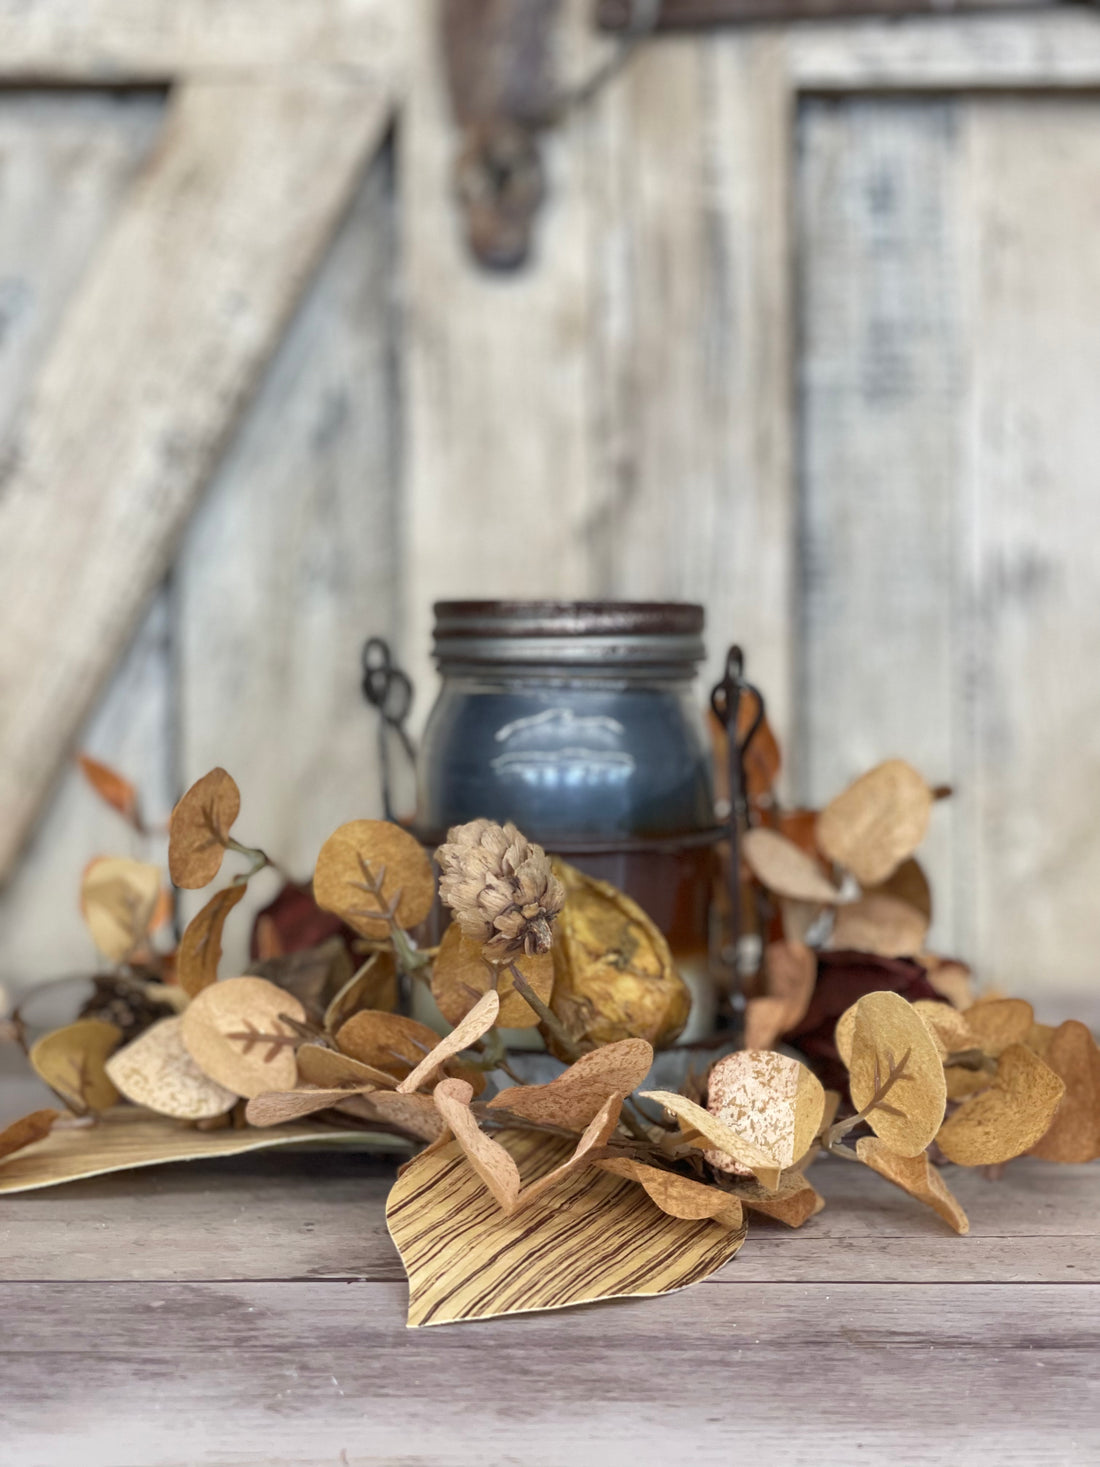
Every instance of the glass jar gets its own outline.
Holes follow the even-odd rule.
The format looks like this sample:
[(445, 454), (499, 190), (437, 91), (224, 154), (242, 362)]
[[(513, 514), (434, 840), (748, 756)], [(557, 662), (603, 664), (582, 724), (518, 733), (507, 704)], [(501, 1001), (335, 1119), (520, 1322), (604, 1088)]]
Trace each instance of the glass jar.
[(691, 1032), (707, 1028), (714, 1016), (706, 978), (710, 900), (715, 871), (715, 843), (724, 832), (716, 825), (710, 749), (694, 679), (703, 654), (704, 608), (688, 603), (440, 602), (435, 607), (434, 655), (443, 681), (426, 728), (418, 760), (418, 829), (428, 844), (442, 839), (448, 827), (480, 816), (512, 822), (550, 851), (628, 892), (663, 929), (695, 998)]

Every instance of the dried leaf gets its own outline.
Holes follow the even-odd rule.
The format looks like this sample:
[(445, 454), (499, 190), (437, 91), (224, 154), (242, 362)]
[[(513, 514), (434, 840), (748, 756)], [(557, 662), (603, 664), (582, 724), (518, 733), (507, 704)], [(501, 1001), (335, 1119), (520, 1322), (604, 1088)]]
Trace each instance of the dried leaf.
[[(783, 1170), (793, 1165), (809, 1150), (819, 1130), (825, 1104), (824, 1090), (816, 1076), (797, 1060), (776, 1052), (744, 1050), (727, 1055), (716, 1062), (709, 1076), (707, 1110), (738, 1134), (752, 1140), (768, 1158), (774, 1157)], [(735, 1161), (731, 1163), (719, 1152), (708, 1152), (705, 1157), (713, 1166), (736, 1175), (745, 1175), (753, 1169)]]
[(911, 1005), (896, 993), (880, 992), (865, 995), (856, 1005), (849, 1068), (850, 1093), (860, 1112), (874, 1104), (867, 1117), (868, 1124), (893, 1151), (907, 1158), (924, 1150), (939, 1131), (946, 1107), (946, 1086), (940, 1052), (925, 1023)]
[(1057, 1030), (1055, 1026), (1036, 1022), (1031, 1025), (1022, 1042), (1042, 1059), (1046, 1061), (1050, 1045)]
[(727, 1228), (740, 1229), (743, 1225), (743, 1210), (740, 1200), (721, 1189), (692, 1180), (677, 1173), (645, 1164), (627, 1157), (613, 1157), (598, 1163), (600, 1169), (639, 1183), (653, 1202), (667, 1215), (686, 1220), (710, 1219)]
[(219, 963), (222, 951), (222, 934), (228, 914), (241, 901), (247, 890), (247, 886), (244, 882), (231, 885), (216, 893), (193, 918), (183, 933), (177, 956), (177, 981), (186, 993), (192, 997), (217, 980)]
[(746, 1006), (744, 1043), (747, 1050), (763, 1050), (771, 1048), (777, 1039), (800, 1023), (808, 1009), (816, 982), (817, 962), (816, 954), (803, 943), (784, 940), (769, 944), (764, 953), (765, 996), (750, 1000)]
[(323, 1025), (327, 1033), (334, 1034), (357, 1012), (367, 1009), (393, 1012), (397, 1008), (399, 995), (396, 960), (391, 951), (380, 951), (372, 954), (338, 991), (329, 1004), (324, 1014)]
[(923, 915), (927, 923), (931, 923), (933, 911), (931, 887), (924, 869), (914, 857), (902, 862), (886, 881), (866, 891), (865, 895), (873, 894), (887, 896), (905, 902)]
[(517, 1209), (528, 1209), (547, 1192), (559, 1187), (564, 1180), (577, 1172), (598, 1162), (605, 1154), (603, 1148), (616, 1129), (623, 1104), (620, 1096), (610, 1096), (579, 1139), (575, 1149), (567, 1159), (522, 1190), (517, 1203)]
[(1034, 1020), (1033, 1008), (1029, 1003), (1020, 999), (982, 999), (966, 1010), (967, 1023), (974, 1037), (974, 1043), (987, 1054), (995, 1058), (1000, 1056), (1009, 1046), (1022, 1043), (1028, 1036)]
[(964, 1211), (943, 1180), (939, 1170), (930, 1163), (926, 1151), (912, 1157), (903, 1157), (894, 1152), (878, 1137), (863, 1137), (856, 1142), (856, 1152), (860, 1161), (919, 1201), (932, 1208), (957, 1233), (965, 1236), (969, 1231), (969, 1223)]
[(43, 1108), (24, 1116), (10, 1124), (0, 1132), (0, 1160), (5, 1158), (47, 1137), (60, 1113), (54, 1109)]
[(306, 1122), (267, 1133), (229, 1129), (207, 1132), (179, 1125), (145, 1111), (126, 1106), (109, 1111), (91, 1128), (55, 1129), (38, 1147), (18, 1154), (0, 1165), (0, 1195), (36, 1190), (81, 1178), (172, 1162), (236, 1155), (277, 1146), (322, 1140), (331, 1143), (363, 1143), (363, 1130)]
[(429, 1095), (417, 1094), (398, 1094), (392, 1091), (377, 1090), (369, 1093), (361, 1093), (340, 1102), (337, 1108), (372, 1122), (380, 1121), (399, 1127), (428, 1142), (435, 1143), (446, 1131), (446, 1126)]
[(40, 1078), (78, 1112), (107, 1110), (118, 1101), (118, 1092), (105, 1071), (106, 1060), (122, 1040), (121, 1030), (115, 1025), (96, 1018), (85, 1018), (44, 1035), (29, 1049), (29, 1062)]
[[(512, 1217), (487, 1206), (486, 1187), (465, 1162), (457, 1140), (438, 1151), (415, 1158), (390, 1191), (386, 1221), (410, 1279), (409, 1325), (417, 1326), (569, 1306), (615, 1296), (663, 1294), (705, 1278), (735, 1255), (745, 1236), (708, 1221), (685, 1221), (639, 1205), (636, 1183), (589, 1168), (564, 1179), (552, 1192)], [(545, 1174), (569, 1155), (570, 1143), (525, 1132), (502, 1132), (498, 1136), (524, 1177)]]
[(722, 1165), (727, 1159), (740, 1163), (751, 1171), (764, 1188), (774, 1190), (778, 1185), (783, 1161), (759, 1145), (754, 1136), (741, 1134), (731, 1126), (684, 1096), (668, 1091), (641, 1091), (642, 1098), (654, 1100), (675, 1116), (689, 1142), (695, 1132), (710, 1146), (693, 1143), (709, 1153), (712, 1149), (722, 1154)]
[(838, 910), (830, 944), (831, 948), (867, 952), (890, 958), (911, 956), (921, 950), (928, 930), (928, 919), (914, 907), (892, 896), (878, 893), (865, 893), (860, 899)]
[(305, 1043), (297, 1051), (298, 1076), (302, 1082), (322, 1088), (356, 1088), (379, 1087), (392, 1089), (396, 1082), (391, 1074), (346, 1055), (317, 1044)]
[(314, 898), (320, 907), (333, 913), (366, 938), (381, 939), (389, 935), (389, 913), (405, 930), (415, 927), (429, 915), (435, 896), (435, 884), (430, 857), (413, 835), (391, 821), (359, 820), (343, 824), (326, 840), (319, 854), (313, 882)]
[(793, 1229), (800, 1227), (824, 1208), (825, 1200), (798, 1170), (783, 1174), (775, 1192), (770, 1192), (757, 1184), (744, 1179), (738, 1181), (735, 1186), (735, 1195), (747, 1210), (772, 1218)]
[(464, 1080), (441, 1080), (433, 1092), (432, 1099), (443, 1120), (453, 1133), (467, 1160), (505, 1213), (509, 1214), (515, 1209), (521, 1187), (520, 1172), (509, 1151), (481, 1130), (470, 1109), (473, 1090)]
[(234, 780), (224, 769), (219, 767), (210, 771), (191, 786), (174, 808), (170, 822), (169, 845), (169, 868), (172, 880), (176, 886), (188, 889), (202, 888), (211, 882), (220, 871), (231, 828), (240, 810), (240, 792)]
[(330, 937), (317, 947), (298, 950), (251, 961), (244, 975), (262, 977), (297, 998), (305, 1009), (310, 1020), (321, 1023), (329, 1003), (354, 976), (354, 967), (347, 946), (339, 935)]
[(634, 1038), (606, 1045), (583, 1056), (554, 1080), (544, 1085), (516, 1086), (503, 1090), (489, 1102), (490, 1108), (504, 1108), (512, 1114), (537, 1122), (556, 1125), (568, 1130), (582, 1131), (591, 1123), (611, 1096), (625, 1098), (645, 1080), (653, 1062), (653, 1048), (646, 1040)]
[(960, 1010), (968, 1009), (973, 1001), (973, 989), (971, 972), (968, 966), (955, 960), (941, 958), (933, 954), (921, 953), (917, 957), (926, 970), (927, 979), (936, 994)]
[(875, 887), (887, 881), (902, 862), (911, 856), (926, 834), (934, 793), (917, 771), (902, 760), (889, 760), (860, 777), (824, 808), (817, 820), (816, 840), (823, 855), (853, 873), (863, 887)]
[(250, 1098), (269, 1091), (293, 1089), (298, 1075), (295, 1052), (299, 1039), (287, 1019), (300, 1024), (306, 1020), (304, 1008), (293, 996), (262, 978), (244, 976), (223, 980), (200, 991), (182, 1015), (182, 1037), (188, 1053), (203, 1072), (239, 1096)]
[(1050, 1126), (1030, 1153), (1045, 1160), (1066, 1163), (1084, 1163), (1100, 1157), (1100, 1051), (1090, 1030), (1079, 1021), (1069, 1020), (1059, 1026), (1051, 1036), (1043, 1057), (1047, 1065), (1064, 1082), (1065, 1092)]
[[(341, 1051), (367, 1065), (391, 1075), (394, 1081), (402, 1081), (439, 1044), (440, 1036), (428, 1026), (406, 1016), (377, 1010), (361, 1010), (343, 1025), (336, 1034), (335, 1041)], [(481, 1072), (468, 1069), (455, 1060), (449, 1060), (444, 1067), (447, 1075), (468, 1080), (474, 1087), (475, 1095), (484, 1089), (485, 1081)]]
[(954, 1065), (945, 1067), (945, 1079), (948, 1101), (960, 1101), (987, 1089), (993, 1084), (994, 1072), (963, 1066)]
[(85, 754), (79, 754), (76, 759), (84, 777), (99, 797), (119, 814), (134, 828), (140, 832), (142, 828), (139, 799), (135, 788), (132, 783), (107, 765)]
[(443, 1037), (409, 1074), (396, 1086), (400, 1093), (415, 1092), (433, 1076), (445, 1063), (476, 1042), (496, 1023), (501, 1003), (498, 994), (490, 989), (448, 1035)]
[(928, 1000), (917, 1000), (912, 1005), (931, 1032), (941, 1051), (941, 1058), (979, 1047), (966, 1017), (950, 1004)]
[(283, 1124), (324, 1110), (333, 1108), (362, 1092), (342, 1087), (330, 1088), (310, 1088), (281, 1092), (264, 1093), (249, 1100), (245, 1110), (245, 1118), (250, 1125), (262, 1128)]
[(164, 1115), (186, 1120), (208, 1119), (225, 1114), (237, 1103), (237, 1094), (214, 1081), (199, 1068), (185, 1048), (182, 1033), (182, 1017), (171, 1017), (158, 1022), (112, 1056), (106, 1063), (106, 1073), (119, 1092), (132, 1102)]
[[(688, 1020), (691, 1004), (690, 993), (675, 967), (666, 939), (648, 915), (621, 891), (556, 860), (552, 869), (566, 890), (566, 902), (557, 920), (558, 935), (553, 948), (554, 984), (550, 1007), (576, 1044), (604, 1045), (626, 1038), (643, 1038), (658, 1048), (672, 1043)], [(553, 1035), (545, 1035), (549, 1049), (560, 1058), (570, 1058), (557, 1050)]]
[(81, 889), (81, 910), (97, 949), (112, 962), (121, 962), (130, 956), (145, 938), (151, 927), (161, 892), (161, 871), (154, 865), (125, 858), (101, 857), (90, 862), (83, 875)]
[[(457, 1024), (482, 995), (494, 987), (500, 996), (499, 1026), (506, 1028), (528, 1028), (537, 1026), (539, 1017), (515, 989), (510, 967), (490, 964), (483, 956), (482, 944), (466, 936), (457, 922), (452, 922), (444, 934), (432, 966), (432, 993), (438, 1007), (449, 1023)], [(554, 980), (554, 962), (551, 952), (529, 956), (521, 952), (515, 960), (521, 974), (537, 996), (545, 1003), (549, 1002)]]
[(1023, 1045), (1015, 1043), (1004, 1050), (999, 1059), (997, 1074), (990, 1088), (964, 1102), (942, 1126), (935, 1139), (947, 1159), (966, 1166), (991, 1165), (1006, 1161), (1034, 1147), (1050, 1126), (1065, 1091), (1065, 1084), (1053, 1070)]
[(823, 905), (833, 905), (840, 901), (841, 893), (823, 873), (815, 860), (804, 852), (791, 840), (778, 832), (762, 827), (756, 827), (746, 832), (742, 847), (743, 857), (754, 875), (770, 891), (780, 897)]

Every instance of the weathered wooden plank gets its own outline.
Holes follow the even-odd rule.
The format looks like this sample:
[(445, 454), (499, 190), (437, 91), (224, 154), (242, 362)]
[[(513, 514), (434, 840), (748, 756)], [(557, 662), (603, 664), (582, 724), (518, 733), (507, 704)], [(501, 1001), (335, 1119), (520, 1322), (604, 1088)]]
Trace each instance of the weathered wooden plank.
[(1095, 1379), (1100, 1289), (1094, 1286), (929, 1286), (744, 1284), (739, 1290), (706, 1284), (666, 1298), (411, 1333), (404, 1328), (405, 1288), (396, 1284), (65, 1284), (3, 1285), (5, 1452), (21, 1467), (47, 1467), (76, 1456), (90, 1467), (153, 1467), (183, 1461), (314, 1464), (320, 1461), (476, 1464), (667, 1463), (689, 1450), (695, 1463), (726, 1464), (736, 1437), (760, 1463), (894, 1461), (907, 1466), (953, 1461), (1014, 1467), (1050, 1460), (1072, 1467), (1095, 1461), (1100, 1435)]
[(381, 89), (320, 79), (272, 85), (190, 84), (176, 95), (161, 146), (82, 282), (36, 385), (0, 495), (0, 619), (8, 629), (0, 653), (0, 874), (5, 874), (70, 741), (168, 563), (177, 537), (227, 431), (231, 427), (387, 120), (389, 101)]
[[(906, 16), (923, 11), (935, 12), (944, 18), (969, 11), (990, 11), (1020, 9), (1037, 11), (1067, 4), (1071, 0), (663, 0), (657, 9), (656, 30), (663, 31), (699, 27), (713, 27), (725, 24), (817, 20), (856, 16)], [(632, 29), (637, 23), (637, 5), (629, 0), (600, 0), (596, 8), (598, 21), (605, 28), (616, 31)]]
[(380, 0), (313, 0), (308, 4), (271, 4), (266, 0), (0, 0), (0, 77), (34, 82), (54, 79), (104, 85), (173, 79), (182, 74), (233, 73), (296, 69), (309, 64), (353, 69), (392, 83), (400, 61), (402, 12), (406, 9)]
[[(369, 633), (394, 637), (399, 587), (397, 460), (399, 421), (395, 365), (399, 348), (394, 292), (398, 274), (394, 233), (392, 157), (386, 149), (369, 169), (332, 247), (321, 265), (181, 546), (172, 581), (175, 666), (178, 707), (176, 745), (181, 787), (218, 763), (232, 770), (242, 790), (241, 831), (299, 875), (308, 877), (325, 836), (346, 819), (381, 813), (375, 722), (360, 693), (360, 646)], [(227, 928), (223, 972), (240, 969), (252, 910), (271, 890), (259, 881)]]

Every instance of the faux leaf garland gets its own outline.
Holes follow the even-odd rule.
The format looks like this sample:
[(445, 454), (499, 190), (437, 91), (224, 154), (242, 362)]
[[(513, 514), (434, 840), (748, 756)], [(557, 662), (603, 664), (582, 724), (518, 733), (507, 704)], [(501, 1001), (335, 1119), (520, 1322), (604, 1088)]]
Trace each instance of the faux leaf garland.
[[(317, 1140), (420, 1148), (399, 1170), (386, 1220), (410, 1278), (409, 1325), (428, 1325), (676, 1289), (705, 1278), (736, 1255), (754, 1213), (799, 1228), (825, 1205), (805, 1173), (822, 1153), (867, 1166), (962, 1234), (969, 1229), (944, 1165), (998, 1166), (1026, 1152), (1057, 1162), (1100, 1157), (1100, 1049), (1084, 1024), (1038, 1025), (1028, 1002), (992, 994), (974, 1001), (963, 966), (922, 952), (932, 898), (914, 854), (939, 795), (901, 760), (878, 766), (821, 811), (785, 814), (769, 803), (779, 752), (768, 758), (750, 772), (755, 825), (745, 838), (746, 888), (761, 912), (761, 977), (746, 1009), (746, 1048), (719, 1055), (679, 1091), (646, 1087), (656, 1049), (673, 1044), (687, 1014), (687, 993), (661, 932), (625, 894), (551, 859), (512, 826), (479, 820), (453, 830), (437, 855), (453, 920), (434, 948), (416, 939), (438, 896), (431, 858), (407, 830), (386, 821), (352, 820), (325, 841), (310, 890), (291, 887), (269, 915), (255, 972), (219, 977), (222, 936), (253, 875), (273, 862), (231, 834), (241, 808), (236, 782), (214, 769), (187, 792), (172, 815), (168, 859), (176, 883), (196, 890), (216, 879), (229, 852), (250, 863), (207, 899), (172, 954), (157, 946), (164, 905), (158, 868), (113, 857), (91, 863), (81, 897), (92, 937), (112, 964), (83, 1016), (29, 1045), (29, 1061), (64, 1108), (37, 1110), (0, 1132), (0, 1192), (14, 1193), (106, 1171)], [(501, 1031), (536, 1026), (563, 1069), (545, 1084), (522, 1084)], [(132, 824), (139, 824), (137, 795), (121, 777), (89, 760), (85, 769), (96, 790)], [(428, 986), (450, 1028), (442, 1035), (400, 1010), (415, 983)], [(303, 951), (283, 951), (279, 912), (294, 907), (294, 923), (325, 936)], [(790, 1034), (809, 1056), (835, 1057), (835, 1090), (777, 1041)], [(27, 1045), (19, 1013), (8, 1027)]]

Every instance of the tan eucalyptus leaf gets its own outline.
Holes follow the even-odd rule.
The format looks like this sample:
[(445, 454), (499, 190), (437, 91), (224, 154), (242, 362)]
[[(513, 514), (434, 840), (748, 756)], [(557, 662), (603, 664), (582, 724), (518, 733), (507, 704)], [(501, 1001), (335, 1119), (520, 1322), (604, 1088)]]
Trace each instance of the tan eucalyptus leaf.
[(530, 1207), (547, 1192), (559, 1187), (567, 1177), (598, 1162), (605, 1154), (602, 1148), (616, 1130), (623, 1103), (621, 1097), (611, 1096), (606, 1101), (580, 1137), (573, 1152), (556, 1167), (528, 1185), (521, 1192), (517, 1202), (517, 1210)]
[(859, 778), (822, 810), (816, 822), (816, 842), (824, 855), (853, 874), (864, 887), (875, 887), (887, 881), (902, 863), (911, 856), (926, 835), (934, 794), (922, 776), (903, 760), (887, 760)]
[(181, 939), (176, 962), (177, 981), (186, 994), (192, 997), (217, 980), (219, 963), (222, 951), (222, 935), (228, 915), (248, 891), (245, 882), (233, 884), (214, 894), (189, 923)]
[(29, 1051), (30, 1064), (40, 1078), (78, 1112), (104, 1112), (118, 1101), (118, 1091), (106, 1073), (105, 1062), (121, 1041), (122, 1031), (115, 1025), (96, 1018), (85, 1018), (48, 1033), (39, 1038)]
[(415, 1092), (439, 1071), (443, 1065), (483, 1037), (499, 1018), (500, 999), (495, 990), (488, 990), (448, 1035), (444, 1036), (407, 1076), (396, 1086), (400, 1093)]
[[(440, 1043), (440, 1037), (433, 1029), (407, 1016), (375, 1010), (361, 1010), (345, 1023), (336, 1034), (335, 1041), (340, 1050), (363, 1063), (391, 1075), (394, 1081), (402, 1081)], [(467, 1079), (473, 1086), (476, 1095), (485, 1087), (484, 1075), (461, 1065), (457, 1060), (446, 1061), (444, 1068), (449, 1076)]]
[(601, 1170), (638, 1182), (660, 1210), (670, 1216), (687, 1220), (711, 1219), (724, 1227), (736, 1230), (743, 1226), (743, 1210), (740, 1200), (721, 1189), (698, 1182), (671, 1171), (649, 1165), (625, 1156), (606, 1159), (598, 1163)]
[(787, 939), (770, 943), (764, 950), (765, 995), (750, 1000), (746, 1006), (744, 1043), (747, 1050), (768, 1050), (781, 1036), (794, 1028), (802, 1019), (808, 1010), (816, 982), (817, 955), (803, 943)]
[[(486, 1186), (472, 1169), (454, 1167), (462, 1152), (457, 1140), (441, 1149), (415, 1158), (393, 1186), (387, 1204), (387, 1223), (410, 1280), (408, 1324), (414, 1326), (564, 1307), (622, 1295), (646, 1296), (666, 1293), (706, 1278), (735, 1255), (745, 1235), (712, 1222), (677, 1219), (639, 1205), (635, 1182), (587, 1167), (563, 1179), (557, 1187), (513, 1216), (487, 1206)], [(569, 1142), (527, 1132), (503, 1131), (497, 1140), (512, 1156), (522, 1176), (538, 1178), (562, 1163), (572, 1149)]]
[(1023, 1043), (1028, 1036), (1034, 1021), (1033, 1007), (1023, 999), (981, 999), (966, 1010), (967, 1023), (974, 1037), (974, 1044), (995, 1059), (1009, 1046)]
[(1100, 1157), (1100, 1050), (1090, 1030), (1077, 1020), (1067, 1020), (1052, 1033), (1043, 1057), (1045, 1062), (1064, 1083), (1065, 1092), (1049, 1127), (1030, 1153), (1045, 1160), (1065, 1163), (1084, 1163)]
[(297, 1063), (299, 1079), (304, 1083), (322, 1088), (395, 1088), (396, 1080), (392, 1074), (342, 1053), (314, 1043), (305, 1043), (297, 1049)]
[[(537, 1026), (540, 1019), (514, 987), (514, 979), (509, 967), (493, 965), (483, 957), (482, 944), (467, 936), (457, 922), (452, 922), (444, 934), (432, 966), (432, 993), (438, 1007), (449, 1023), (457, 1024), (485, 992), (494, 987), (500, 996), (499, 1026), (505, 1028), (528, 1028)], [(521, 951), (515, 961), (520, 973), (537, 996), (545, 1003), (549, 1003), (554, 982), (554, 961), (551, 951), (529, 957)]]
[(942, 958), (936, 955), (925, 952), (917, 955), (917, 960), (925, 967), (926, 975), (930, 985), (940, 997), (961, 1011), (968, 1009), (974, 1001), (973, 984), (971, 970), (967, 965), (956, 960)]
[(928, 918), (906, 902), (889, 895), (874, 892), (865, 894), (856, 901), (838, 909), (829, 946), (836, 950), (853, 950), (890, 958), (910, 956), (921, 950), (928, 928)]
[(855, 1005), (849, 1064), (850, 1096), (860, 1112), (877, 1102), (866, 1118), (873, 1131), (900, 1156), (916, 1156), (936, 1137), (946, 1109), (946, 1085), (940, 1051), (924, 1020), (904, 998), (890, 990), (865, 994)]
[[(739, 1163), (750, 1171), (765, 1188), (772, 1191), (778, 1186), (783, 1164), (781, 1159), (760, 1145), (754, 1135), (742, 1134), (724, 1121), (682, 1095), (666, 1091), (641, 1092), (642, 1098), (654, 1100), (677, 1118), (686, 1139), (708, 1154), (712, 1151), (720, 1153), (723, 1165), (732, 1162)], [(697, 1142), (692, 1139), (697, 1133), (701, 1139)]]
[(337, 1109), (372, 1122), (381, 1121), (400, 1128), (430, 1143), (436, 1143), (446, 1132), (446, 1125), (435, 1106), (431, 1095), (417, 1094), (399, 1094), (394, 1091), (377, 1090), (369, 1093), (360, 1092), (339, 1103)]
[(825, 1208), (825, 1200), (797, 1169), (783, 1174), (775, 1191), (769, 1191), (753, 1181), (742, 1179), (736, 1183), (735, 1194), (746, 1210), (771, 1218), (795, 1230)]
[(161, 874), (158, 866), (120, 857), (101, 857), (90, 862), (84, 872), (81, 887), (81, 910), (97, 950), (113, 962), (122, 962), (144, 941), (153, 924), (161, 894)]
[(210, 1078), (193, 1060), (184, 1045), (182, 1034), (182, 1015), (159, 1021), (112, 1055), (106, 1064), (107, 1075), (120, 1093), (133, 1103), (164, 1115), (186, 1120), (208, 1119), (225, 1114), (237, 1103), (238, 1095)]
[(1065, 1092), (1065, 1083), (1050, 1067), (1020, 1043), (1007, 1047), (999, 1057), (997, 1075), (989, 1088), (965, 1101), (944, 1123), (935, 1138), (946, 1158), (964, 1166), (994, 1165), (1022, 1154), (1037, 1144), (1049, 1128)]
[(901, 863), (886, 881), (867, 890), (864, 895), (883, 895), (902, 901), (922, 914), (927, 923), (931, 923), (933, 912), (932, 891), (927, 875), (917, 859), (909, 858)]
[(310, 1088), (265, 1093), (249, 1099), (245, 1111), (245, 1118), (250, 1125), (262, 1128), (283, 1124), (336, 1106), (361, 1093), (370, 1094), (369, 1088), (362, 1092), (344, 1087), (332, 1088)]
[(957, 1233), (965, 1236), (970, 1230), (966, 1214), (944, 1181), (938, 1169), (930, 1163), (926, 1151), (911, 1157), (903, 1157), (894, 1152), (878, 1137), (863, 1137), (856, 1142), (856, 1153), (863, 1163), (917, 1200), (933, 1209)]
[(363, 936), (377, 940), (390, 936), (388, 913), (391, 908), (396, 921), (407, 931), (427, 918), (435, 899), (435, 881), (430, 857), (414, 836), (393, 822), (376, 820), (356, 820), (340, 826), (325, 842), (319, 854), (313, 881), (314, 898), (320, 907), (334, 913)]
[(222, 768), (216, 767), (193, 784), (176, 805), (171, 816), (169, 832), (169, 870), (174, 885), (187, 889), (199, 889), (209, 884), (217, 875), (221, 867), (232, 826), (240, 810), (240, 792), (233, 778)]
[(182, 1016), (182, 1039), (189, 1054), (203, 1072), (239, 1096), (251, 1098), (267, 1092), (293, 1089), (297, 1078), (296, 1050), (299, 1040), (289, 1020), (302, 1025), (306, 1019), (305, 1009), (294, 996), (259, 977), (242, 976), (223, 980), (203, 989), (190, 1003)]
[(0, 1131), (0, 1161), (48, 1136), (59, 1113), (56, 1109), (42, 1108), (26, 1115), (11, 1123)]
[(932, 1033), (942, 1051), (941, 1058), (979, 1047), (965, 1015), (948, 1003), (922, 999), (913, 1002), (912, 1006)]
[(443, 1120), (454, 1135), (466, 1158), (506, 1215), (515, 1210), (521, 1187), (520, 1173), (512, 1156), (505, 1148), (480, 1129), (470, 1109), (473, 1092), (468, 1083), (457, 1079), (444, 1079), (434, 1089), (432, 1099)]
[(325, 1011), (323, 1023), (326, 1033), (333, 1035), (357, 1012), (364, 1009), (390, 1011), (396, 1010), (399, 998), (397, 967), (395, 956), (390, 950), (374, 952), (336, 993)]
[(516, 1086), (503, 1090), (489, 1102), (490, 1108), (502, 1108), (517, 1116), (570, 1130), (583, 1131), (597, 1115), (610, 1097), (626, 1098), (645, 1080), (653, 1063), (653, 1048), (646, 1040), (624, 1039), (585, 1054), (554, 1080), (542, 1085)]
[[(739, 1135), (753, 1140), (766, 1155), (775, 1158), (783, 1170), (793, 1165), (809, 1150), (819, 1130), (825, 1104), (824, 1090), (819, 1080), (800, 1062), (778, 1052), (742, 1050), (719, 1059), (711, 1069), (708, 1085), (707, 1110)], [(729, 1161), (720, 1151), (706, 1152), (706, 1159), (716, 1168), (737, 1175), (747, 1175), (754, 1169), (737, 1160)]]
[(950, 1065), (945, 1068), (945, 1081), (948, 1100), (955, 1102), (963, 1100), (990, 1088), (994, 1081), (994, 1072), (960, 1065)]
[(1056, 1026), (1035, 1022), (1031, 1026), (1021, 1041), (1042, 1059), (1046, 1060), (1050, 1045), (1057, 1030)]
[(745, 834), (742, 847), (743, 858), (752, 872), (763, 885), (776, 896), (820, 906), (837, 904), (841, 899), (840, 890), (823, 874), (817, 862), (786, 836), (764, 827), (755, 827)]

